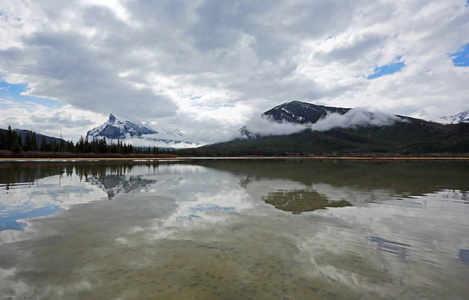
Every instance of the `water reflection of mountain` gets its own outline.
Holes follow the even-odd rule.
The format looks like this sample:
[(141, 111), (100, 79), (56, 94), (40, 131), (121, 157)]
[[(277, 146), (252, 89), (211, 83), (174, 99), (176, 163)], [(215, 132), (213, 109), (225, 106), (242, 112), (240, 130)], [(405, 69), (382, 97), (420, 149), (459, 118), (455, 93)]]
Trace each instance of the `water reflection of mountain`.
[(272, 205), (278, 209), (296, 214), (303, 212), (313, 211), (319, 209), (323, 209), (327, 207), (341, 207), (352, 206), (351, 203), (345, 200), (340, 200), (336, 201), (328, 199), (325, 195), (321, 195), (315, 191), (309, 191), (304, 190), (300, 191), (284, 191), (272, 192), (261, 198), (265, 202)]
[[(178, 168), (162, 177), (162, 170), (172, 165), (155, 162), (128, 162), (116, 161), (94, 162), (55, 162), (39, 163), (35, 162), (7, 163), (0, 164), (0, 188), (4, 185), (7, 189), (22, 183), (30, 184), (41, 178), (58, 175), (75, 176), (104, 190), (110, 199), (121, 193), (127, 193), (141, 189), (148, 190), (163, 184), (177, 185), (184, 168), (204, 167), (225, 172), (233, 179), (238, 180), (238, 184), (250, 193), (279, 209), (295, 213), (305, 212), (327, 207), (359, 206), (365, 203), (412, 196), (420, 196), (444, 189), (450, 189), (469, 192), (469, 183), (466, 179), (469, 162), (367, 162), (300, 160), (259, 160), (207, 160), (178, 162)], [(278, 184), (266, 190), (261, 183), (266, 181), (277, 180)]]
[[(132, 172), (132, 170), (135, 166), (142, 165), (129, 162), (115, 162), (111, 161), (95, 162), (66, 162), (52, 161), (50, 162), (4, 162), (0, 163), (0, 187), (5, 187), (8, 189), (15, 186), (27, 184), (31, 184), (41, 179), (58, 175), (65, 175), (69, 177), (76, 175), (82, 180), (89, 177), (104, 178), (108, 175), (117, 176), (119, 177)], [(146, 163), (145, 165), (149, 170), (158, 168), (157, 163)]]
[[(392, 199), (426, 195), (444, 189), (451, 189), (463, 191), (469, 191), (469, 183), (466, 179), (469, 163), (463, 162), (374, 162), (332, 161), (302, 160), (271, 160), (267, 163), (263, 160), (246, 160), (242, 161), (229, 160), (225, 161), (202, 161), (196, 163), (206, 167), (224, 170), (241, 177), (239, 185), (248, 190), (264, 189), (262, 182), (276, 180), (280, 183), (276, 190), (264, 191), (260, 198), (278, 209), (291, 212), (295, 214), (328, 207), (360, 206), (366, 203), (385, 201)], [(297, 182), (297, 186), (282, 186), (286, 181)]]
[(105, 191), (108, 196), (109, 201), (116, 195), (120, 193), (128, 193), (136, 189), (140, 189), (156, 182), (156, 180), (148, 180), (141, 177), (129, 177), (122, 175), (107, 175), (103, 178), (91, 176), (86, 177), (86, 181), (96, 186)]
[[(72, 176), (74, 173), (82, 179), (88, 176), (98, 176), (102, 177), (109, 173), (122, 175), (132, 171), (134, 164), (126, 162), (81, 162), (77, 163), (73, 162), (64, 162), (52, 161), (50, 162), (4, 162), (0, 163), (0, 185), (12, 186), (24, 183), (33, 183), (40, 179), (63, 174), (67, 176)], [(155, 167), (152, 163), (149, 167)]]
[(102, 178), (98, 177), (90, 176), (86, 177), (86, 181), (96, 186), (105, 191), (108, 196), (109, 201), (110, 200), (117, 195), (123, 193), (129, 193), (133, 191), (137, 191), (148, 190), (155, 187), (159, 185), (176, 185), (184, 178), (178, 177), (169, 179), (159, 180), (146, 179), (141, 176), (132, 176), (118, 175), (110, 174), (112, 175), (107, 175)]
[(445, 189), (451, 189), (469, 191), (469, 182), (467, 178), (469, 167), (469, 162), (414, 161), (391, 162), (311, 160), (270, 160), (268, 164), (263, 160), (237, 160), (215, 161), (197, 161), (197, 165), (223, 170), (235, 174), (249, 176), (251, 180), (271, 178), (286, 179), (302, 183), (307, 186), (317, 183), (325, 183), (338, 187), (343, 186), (356, 187), (362, 189), (381, 189), (392, 190), (403, 196), (417, 196)]

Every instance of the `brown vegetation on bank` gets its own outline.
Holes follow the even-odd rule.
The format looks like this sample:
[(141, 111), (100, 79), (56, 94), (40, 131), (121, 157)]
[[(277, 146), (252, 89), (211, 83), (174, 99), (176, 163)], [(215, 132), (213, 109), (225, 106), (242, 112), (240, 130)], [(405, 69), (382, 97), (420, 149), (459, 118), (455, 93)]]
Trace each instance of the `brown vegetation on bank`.
[[(309, 155), (291, 154), (284, 156), (261, 156), (263, 155), (247, 156), (182, 156), (187, 159), (316, 159), (339, 160), (427, 160), (469, 160), (469, 154), (434, 153), (428, 154), (415, 154), (411, 155), (391, 154), (376, 154), (372, 153), (360, 154), (336, 154), (316, 155)], [(13, 160), (18, 159), (46, 160), (51, 159), (115, 159), (121, 160), (144, 159), (173, 159), (181, 156), (172, 154), (159, 154), (133, 153), (129, 154), (111, 153), (82, 153), (60, 152), (45, 152), (35, 151), (15, 152), (4, 150), (0, 150), (0, 160), (3, 159)]]
[(24, 159), (28, 158), (45, 159), (64, 159), (68, 158), (69, 159), (88, 158), (92, 159), (105, 158), (128, 159), (136, 159), (140, 158), (144, 159), (157, 158), (175, 158), (176, 156), (172, 154), (153, 154), (137, 153), (139, 154), (132, 153), (128, 154), (114, 153), (82, 153), (60, 152), (48, 152), (34, 151), (14, 152), (6, 150), (0, 150), (0, 158), (9, 158)]

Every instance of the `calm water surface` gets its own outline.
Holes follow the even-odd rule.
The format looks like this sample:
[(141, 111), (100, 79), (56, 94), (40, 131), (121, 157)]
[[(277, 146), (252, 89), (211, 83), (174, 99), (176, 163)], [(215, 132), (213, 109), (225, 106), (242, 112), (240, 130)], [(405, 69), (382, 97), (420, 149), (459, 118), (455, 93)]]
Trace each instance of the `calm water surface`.
[(469, 164), (436, 162), (349, 162), (289, 160), (264, 161), (260, 160), (233, 161), (193, 161), (173, 163), (156, 162), (0, 163), (0, 299), (469, 299)]

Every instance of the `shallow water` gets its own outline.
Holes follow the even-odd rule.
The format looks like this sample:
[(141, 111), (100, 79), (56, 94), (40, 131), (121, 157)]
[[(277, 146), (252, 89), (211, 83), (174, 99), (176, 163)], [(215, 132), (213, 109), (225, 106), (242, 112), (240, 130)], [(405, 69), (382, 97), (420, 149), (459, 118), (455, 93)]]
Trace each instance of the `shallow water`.
[(267, 299), (467, 299), (469, 295), (467, 280), (469, 274), (469, 164), (445, 162), (345, 162), (296, 160), (251, 161), (191, 161), (176, 163), (158, 162), (0, 163), (0, 299)]

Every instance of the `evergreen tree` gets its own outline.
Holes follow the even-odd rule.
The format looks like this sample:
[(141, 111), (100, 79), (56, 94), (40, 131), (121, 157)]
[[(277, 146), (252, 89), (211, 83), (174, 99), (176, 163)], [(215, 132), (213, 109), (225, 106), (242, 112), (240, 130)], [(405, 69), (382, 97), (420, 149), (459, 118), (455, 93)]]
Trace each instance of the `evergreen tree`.
[(4, 149), (4, 139), (5, 133), (4, 135), (4, 130), (0, 130), (0, 150)]
[(31, 151), (38, 151), (38, 147), (36, 133), (34, 132), (32, 132), (31, 139)]
[(25, 136), (25, 141), (23, 146), (23, 150), (26, 151), (31, 151), (32, 144), (31, 140), (31, 136), (29, 132), (27, 132)]
[(89, 144), (88, 136), (86, 136), (84, 143), (84, 147), (83, 152), (86, 153), (90, 153), (91, 151), (90, 142)]
[(67, 144), (67, 151), (71, 153), (74, 153), (75, 151), (73, 141), (69, 141)]
[(75, 149), (77, 153), (84, 153), (84, 139), (82, 135), (76, 145)]
[(61, 152), (66, 152), (67, 150), (67, 146), (64, 140), (62, 139), (61, 138), (58, 151)]
[(101, 153), (106, 153), (108, 152), (108, 148), (105, 137), (103, 139), (99, 140), (98, 148), (98, 152)]
[(39, 149), (42, 152), (48, 151), (48, 147), (47, 142), (45, 138), (46, 137), (43, 137), (40, 144)]
[(22, 139), (20, 133), (20, 132), (15, 130), (14, 133), (13, 139), (14, 141), (17, 140), (19, 145), (21, 149), (22, 152), (23, 150), (23, 144)]
[(10, 125), (9, 124), (8, 129), (5, 135), (4, 142), (4, 149), (9, 150), (11, 150), (13, 142), (13, 133)]
[(22, 146), (21, 145), (20, 140), (18, 136), (19, 135), (16, 135), (13, 142), (11, 149), (11, 151), (18, 153), (22, 152), (23, 150)]

